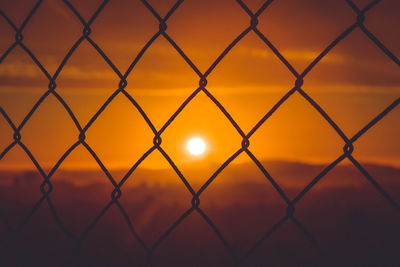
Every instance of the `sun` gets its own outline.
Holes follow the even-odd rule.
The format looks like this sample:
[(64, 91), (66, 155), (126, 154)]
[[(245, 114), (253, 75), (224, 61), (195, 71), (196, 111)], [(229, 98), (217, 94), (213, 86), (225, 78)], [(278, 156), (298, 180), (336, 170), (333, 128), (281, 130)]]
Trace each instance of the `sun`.
[(206, 149), (206, 145), (205, 141), (201, 138), (197, 137), (192, 137), (187, 143), (187, 149), (189, 153), (195, 156), (198, 156), (204, 153)]

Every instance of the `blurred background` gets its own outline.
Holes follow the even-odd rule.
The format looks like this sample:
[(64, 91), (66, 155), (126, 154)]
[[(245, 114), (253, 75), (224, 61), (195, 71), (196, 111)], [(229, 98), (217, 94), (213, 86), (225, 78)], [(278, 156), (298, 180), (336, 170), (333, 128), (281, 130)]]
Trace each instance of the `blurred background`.
[[(394, 243), (377, 250), (398, 229), (400, 215), (348, 159), (344, 159), (306, 194), (296, 205), (295, 215), (329, 257), (342, 264), (353, 266), (370, 251), (377, 251), (367, 262), (393, 266), (400, 263)], [(83, 128), (90, 122), (85, 141), (117, 183), (153, 145), (154, 133), (138, 110), (124, 94), (118, 94), (92, 124), (91, 119), (118, 88), (120, 78), (89, 41), (83, 39), (56, 78), (56, 91), (70, 108)], [(357, 27), (333, 48), (306, 76), (302, 88), (350, 138), (400, 97), (400, 67), (383, 52)], [(335, 130), (303, 96), (296, 92), (251, 136), (249, 149), (292, 201), (324, 169), (342, 155), (345, 143)], [(73, 253), (74, 241), (62, 232), (45, 199), (15, 237), (11, 233), (27, 216), (42, 195), (39, 189), (44, 180), (27, 154), (19, 145), (15, 145), (0, 159), (0, 234), (5, 266), (62, 266)], [(247, 153), (241, 153), (216, 178), (202, 194), (200, 207), (215, 224), (239, 259), (275, 224), (286, 215), (286, 202)], [(210, 72), (206, 88), (230, 114), (246, 135), (294, 85), (296, 78), (256, 33), (249, 31)], [(228, 158), (241, 148), (242, 137), (213, 101), (203, 92), (199, 92), (161, 135), (162, 147), (185, 177), (194, 191), (198, 190)], [(259, 16), (258, 28), (300, 74), (338, 36), (356, 21), (357, 15), (345, 1), (275, 0)], [(124, 182), (120, 201), (139, 235), (150, 248), (183, 213), (191, 207), (192, 195), (163, 155), (155, 149)], [(166, 38), (159, 35), (136, 64), (128, 77), (126, 90), (140, 106), (156, 129), (160, 130), (179, 107), (198, 88), (199, 77)], [(229, 44), (250, 25), (250, 17), (235, 0), (184, 0), (168, 20), (166, 32), (201, 72), (205, 73)], [(60, 220), (70, 232), (79, 238), (109, 202), (114, 187), (87, 148), (80, 143), (68, 156), (50, 178), (54, 188), (49, 196)], [(108, 1), (91, 25), (91, 38), (123, 75), (145, 45), (159, 30), (159, 22), (142, 1)], [(15, 31), (3, 16), (0, 20), (0, 55), (4, 55), (0, 65), (0, 106), (17, 128), (48, 89), (49, 80), (24, 49), (18, 45), (6, 55), (6, 51), (15, 41)], [(64, 1), (43, 0), (22, 31), (23, 42), (52, 77), (70, 49), (81, 37), (84, 26)], [(195, 210), (154, 250), (153, 263), (157, 266), (231, 266), (234, 261), (211, 227)], [(54, 95), (49, 93), (21, 128), (21, 140), (47, 175), (67, 150), (78, 141), (79, 131), (67, 111)], [(87, 266), (140, 266), (146, 264), (146, 251), (132, 234), (121, 211), (114, 204), (89, 232), (83, 243), (82, 256), (71, 264)], [(400, 196), (400, 110), (397, 106), (355, 142), (353, 155), (396, 202)], [(287, 220), (244, 261), (250, 266), (321, 266), (325, 261), (307, 237), (292, 221)], [(380, 2), (366, 12), (364, 25), (396, 56), (400, 55), (399, 21), (400, 3), (394, 0)], [(0, 9), (18, 28), (38, 1), (32, 0), (1, 0)], [(71, 4), (87, 22), (103, 2), (69, 0)], [(13, 142), (13, 130), (4, 116), (0, 116), (0, 154)], [(207, 146), (202, 156), (191, 155), (185, 146), (192, 137), (201, 137)], [(148, 0), (148, 4), (163, 18), (174, 5), (175, 1)], [(245, 4), (255, 13), (265, 2), (261, 0), (246, 0)], [(353, 1), (361, 10), (369, 1)]]

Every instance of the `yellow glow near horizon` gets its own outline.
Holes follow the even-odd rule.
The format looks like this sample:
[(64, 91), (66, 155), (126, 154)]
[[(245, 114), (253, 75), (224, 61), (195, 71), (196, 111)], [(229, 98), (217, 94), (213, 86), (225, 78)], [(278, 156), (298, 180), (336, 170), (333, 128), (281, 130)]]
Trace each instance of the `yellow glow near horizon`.
[(195, 138), (191, 138), (187, 143), (187, 149), (190, 154), (196, 156), (198, 156), (204, 153), (206, 148), (206, 144), (204, 140), (203, 139), (198, 137), (193, 137)]

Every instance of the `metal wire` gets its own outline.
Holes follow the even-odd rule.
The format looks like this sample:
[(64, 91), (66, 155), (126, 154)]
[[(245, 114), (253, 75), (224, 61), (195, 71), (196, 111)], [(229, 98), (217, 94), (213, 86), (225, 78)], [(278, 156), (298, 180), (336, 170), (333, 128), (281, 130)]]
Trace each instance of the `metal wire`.
[[(400, 104), (400, 98), (398, 98), (353, 136), (349, 138), (314, 99), (307, 94), (302, 87), (303, 82), (307, 75), (332, 49), (358, 27), (387, 57), (400, 67), (400, 61), (374, 34), (369, 31), (364, 22), (367, 12), (378, 4), (379, 0), (372, 1), (362, 10), (350, 0), (345, 0), (355, 14), (355, 21), (335, 39), (300, 73), (292, 66), (272, 43), (257, 27), (259, 17), (274, 0), (267, 0), (254, 14), (242, 0), (235, 1), (249, 15), (249, 26), (240, 33), (216, 59), (203, 74), (173, 39), (167, 33), (167, 22), (184, 0), (178, 0), (164, 17), (160, 16), (150, 3), (145, 0), (140, 0), (159, 23), (159, 28), (137, 55), (125, 72), (120, 71), (96, 42), (90, 36), (92, 31), (91, 26), (110, 0), (104, 0), (87, 22), (69, 0), (61, 0), (79, 20), (84, 28), (82, 34), (70, 49), (52, 76), (23, 42), (23, 30), (42, 3), (42, 0), (38, 0), (19, 28), (1, 9), (0, 14), (15, 32), (15, 42), (1, 55), (0, 64), (18, 45), (25, 51), (49, 81), (48, 89), (40, 98), (18, 126), (14, 123), (0, 105), (0, 112), (14, 132), (12, 142), (0, 153), (0, 160), (15, 146), (21, 147), (36, 167), (43, 179), (40, 189), (42, 195), (22, 221), (15, 227), (11, 226), (4, 215), (0, 212), (0, 219), (5, 224), (12, 236), (11, 240), (0, 248), (0, 257), (13, 246), (16, 248), (15, 239), (39, 207), (46, 201), (59, 228), (74, 241), (75, 246), (66, 265), (72, 265), (78, 257), (84, 264), (89, 265), (81, 251), (82, 244), (88, 234), (113, 205), (117, 206), (125, 219), (131, 232), (147, 254), (147, 264), (152, 266), (152, 255), (162, 242), (193, 212), (197, 212), (215, 233), (237, 266), (244, 264), (249, 256), (274, 232), (288, 221), (292, 221), (316, 249), (329, 265), (335, 263), (323, 249), (302, 223), (295, 216), (295, 206), (323, 177), (342, 161), (347, 158), (387, 201), (393, 207), (400, 213), (400, 206), (352, 155), (354, 143), (372, 127)], [(250, 138), (280, 107), (287, 100), (296, 93), (303, 97), (329, 124), (344, 141), (343, 153), (320, 173), (296, 196), (291, 200), (284, 191), (250, 150)], [(200, 196), (230, 163), (242, 153), (248, 155), (287, 204), (286, 215), (282, 218), (277, 219), (276, 223), (241, 257), (235, 254), (230, 245), (213, 222), (200, 207)], [(225, 108), (207, 88), (207, 77), (224, 58), (249, 32), (254, 32), (287, 68), (295, 78), (294, 85), (264, 116), (247, 134), (240, 127)], [(237, 151), (224, 162), (202, 186), (196, 192), (168, 154), (162, 147), (162, 134), (173, 122), (187, 105), (201, 92), (211, 100), (242, 137), (242, 141)], [(157, 149), (168, 162), (192, 196), (191, 207), (181, 215), (153, 245), (146, 244), (136, 231), (127, 213), (119, 200), (122, 194), (122, 187), (139, 165), (152, 153)], [(158, 131), (139, 104), (125, 89), (128, 83), (127, 78), (147, 50), (157, 38), (164, 38), (181, 56), (199, 78), (199, 85)], [(51, 178), (61, 164), (77, 146), (83, 146), (90, 153), (107, 177), (114, 188), (109, 202), (79, 237), (67, 230), (58, 215), (50, 197), (53, 188)], [(154, 134), (153, 144), (130, 169), (118, 183), (85, 139), (85, 133), (119, 93), (124, 95), (140, 113)], [(99, 54), (119, 78), (117, 88), (109, 97), (86, 125), (81, 125), (69, 106), (57, 92), (57, 78), (74, 52), (84, 40), (88, 42)], [(36, 111), (49, 95), (54, 95), (68, 113), (79, 132), (77, 140), (62, 156), (48, 173), (45, 172), (29, 149), (21, 140), (21, 130)]]

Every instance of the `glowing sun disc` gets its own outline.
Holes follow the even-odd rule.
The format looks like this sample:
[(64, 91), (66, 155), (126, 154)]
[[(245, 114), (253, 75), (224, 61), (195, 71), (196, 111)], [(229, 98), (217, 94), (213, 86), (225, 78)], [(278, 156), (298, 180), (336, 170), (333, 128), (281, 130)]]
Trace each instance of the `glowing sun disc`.
[(189, 153), (196, 156), (200, 155), (204, 153), (206, 148), (206, 144), (204, 140), (200, 138), (196, 137), (192, 138), (187, 142), (187, 149)]

